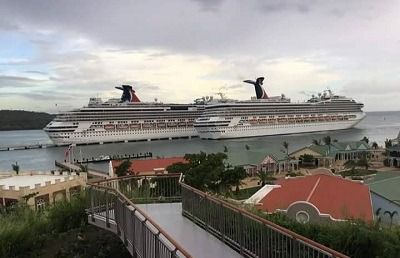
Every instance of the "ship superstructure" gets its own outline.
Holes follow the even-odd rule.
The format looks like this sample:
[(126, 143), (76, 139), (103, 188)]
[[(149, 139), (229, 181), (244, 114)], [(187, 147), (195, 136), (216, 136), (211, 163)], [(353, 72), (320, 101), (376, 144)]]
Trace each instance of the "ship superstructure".
[(228, 103), (220, 103), (207, 105), (204, 112), (195, 122), (194, 126), (199, 134), (200, 138), (207, 139), (215, 139), (249, 137), (272, 135), (289, 134), (347, 129), (353, 127), (365, 117), (365, 114), (362, 110), (363, 104), (357, 102), (353, 99), (333, 94), (330, 90), (316, 96), (312, 96), (308, 101), (300, 103), (294, 103), (283, 95), (269, 98), (262, 86), (264, 78), (260, 77), (255, 81), (247, 80), (243, 82), (254, 84), (257, 98), (247, 101), (236, 101)]
[(195, 119), (200, 116), (204, 109), (204, 104), (164, 104), (159, 102), (149, 103), (141, 102), (130, 85), (122, 85), (122, 87), (115, 87), (123, 91), (121, 99), (111, 99), (105, 102), (98, 98), (90, 98), (88, 106), (78, 109), (61, 113), (43, 129), (49, 135), (50, 139), (56, 144), (73, 144), (96, 143), (161, 139), (183, 138), (184, 137), (190, 138), (198, 135), (193, 126)]

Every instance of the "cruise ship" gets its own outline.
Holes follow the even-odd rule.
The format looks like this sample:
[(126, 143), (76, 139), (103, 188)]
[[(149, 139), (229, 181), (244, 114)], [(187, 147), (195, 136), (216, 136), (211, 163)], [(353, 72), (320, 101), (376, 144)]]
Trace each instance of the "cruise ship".
[(55, 144), (78, 144), (132, 141), (159, 139), (188, 138), (198, 136), (197, 132), (193, 126), (194, 121), (204, 110), (204, 101), (198, 101), (192, 104), (164, 104), (159, 102), (149, 103), (141, 102), (130, 85), (124, 85), (115, 88), (122, 90), (122, 97), (119, 99), (111, 99), (105, 102), (98, 98), (90, 98), (88, 106), (78, 109), (58, 114), (44, 129), (44, 130)]
[(329, 90), (317, 95), (313, 95), (308, 101), (298, 103), (294, 103), (283, 95), (275, 97), (269, 97), (262, 86), (265, 78), (261, 77), (255, 81), (247, 80), (243, 82), (254, 85), (256, 93), (256, 97), (248, 101), (236, 101), (228, 103), (220, 103), (207, 105), (204, 111), (200, 117), (196, 119), (194, 126), (198, 133), (200, 138), (205, 139), (216, 139), (249, 137), (316, 132), (345, 129), (352, 128), (364, 118), (365, 114), (362, 110), (363, 104), (357, 102), (353, 99), (342, 96), (335, 95)]

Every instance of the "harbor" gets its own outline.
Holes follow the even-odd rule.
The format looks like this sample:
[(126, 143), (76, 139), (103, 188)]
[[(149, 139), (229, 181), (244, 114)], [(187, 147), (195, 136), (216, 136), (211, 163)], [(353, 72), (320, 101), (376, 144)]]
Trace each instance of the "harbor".
[[(229, 163), (234, 164), (240, 164), (253, 163), (257, 161), (267, 152), (279, 152), (283, 141), (288, 141), (290, 151), (312, 143), (313, 139), (321, 138), (327, 135), (340, 141), (348, 141), (359, 140), (366, 136), (372, 141), (376, 141), (380, 146), (384, 145), (385, 139), (396, 137), (400, 128), (400, 112), (376, 112), (367, 114), (367, 116), (356, 128), (345, 130), (320, 133), (260, 137), (240, 139), (220, 140), (202, 140), (198, 138), (154, 141), (102, 144), (104, 145), (81, 145), (76, 147), (73, 159), (81, 160), (80, 151), (84, 160), (102, 156), (110, 156), (151, 152), (154, 157), (182, 156), (187, 153), (198, 153), (202, 151), (209, 153), (216, 152), (224, 152), (226, 146)], [(47, 148), (28, 149), (0, 152), (0, 171), (11, 171), (11, 163), (18, 161), (22, 169), (33, 170), (50, 170), (55, 169), (54, 160), (64, 161), (67, 146)], [(32, 130), (30, 131), (6, 131), (0, 132), (0, 146), (9, 146), (13, 144), (17, 146), (37, 144), (52, 144), (43, 130)], [(100, 162), (89, 164), (89, 167), (106, 171), (108, 167)]]

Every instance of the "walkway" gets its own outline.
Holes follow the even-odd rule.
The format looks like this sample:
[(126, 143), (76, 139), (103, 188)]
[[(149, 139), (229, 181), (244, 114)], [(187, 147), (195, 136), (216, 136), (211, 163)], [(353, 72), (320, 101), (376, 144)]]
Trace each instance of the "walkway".
[(188, 219), (182, 216), (182, 203), (167, 203), (161, 204), (141, 204), (137, 206), (155, 220), (155, 222), (170, 234), (176, 241), (187, 249), (194, 257), (213, 258), (222, 258), (227, 257), (227, 258), (243, 257), (218, 239)]
[(348, 258), (348, 257), (302, 236), (297, 234), (215, 197), (203, 192), (184, 183), (180, 174), (165, 174), (153, 176), (129, 176), (109, 179), (88, 185), (87, 193), (89, 200), (88, 215), (89, 223), (111, 231), (119, 236), (133, 257), (148, 258), (178, 258), (183, 257), (190, 258), (195, 257), (200, 258), (252, 257), (275, 257), (284, 258), (289, 257)]

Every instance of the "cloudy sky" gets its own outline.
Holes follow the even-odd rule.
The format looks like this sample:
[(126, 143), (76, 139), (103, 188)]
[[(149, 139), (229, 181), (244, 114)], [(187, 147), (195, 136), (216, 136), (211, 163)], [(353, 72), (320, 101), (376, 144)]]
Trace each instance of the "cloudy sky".
[(57, 0), (0, 0), (0, 109), (14, 109), (37, 110), (50, 112), (84, 106), (91, 96), (107, 98), (120, 96), (120, 92), (113, 87), (125, 83), (132, 84), (143, 101), (152, 101), (156, 98), (163, 102), (174, 102), (187, 103), (198, 97), (223, 92), (230, 98), (247, 99), (254, 95), (253, 87), (240, 81), (265, 76), (264, 86), (270, 95), (278, 95), (284, 93), (295, 101), (305, 100), (311, 94), (329, 88), (340, 94), (348, 95), (364, 103), (366, 111), (389, 110), (400, 110), (400, 1), (372, 0), (346, 1), (322, 0), (285, 1), (197, 0), (140, 1), (128, 0)]

